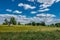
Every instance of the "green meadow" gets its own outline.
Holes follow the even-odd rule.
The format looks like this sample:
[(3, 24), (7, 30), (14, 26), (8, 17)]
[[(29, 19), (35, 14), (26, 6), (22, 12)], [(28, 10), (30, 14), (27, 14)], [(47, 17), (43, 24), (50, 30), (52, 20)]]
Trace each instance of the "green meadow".
[(25, 25), (14, 25), (10, 26), (6, 25), (0, 25), (0, 32), (23, 32), (34, 31), (34, 32), (41, 31), (51, 31), (60, 30), (60, 27), (54, 27), (42, 26), (37, 26)]
[(0, 25), (0, 40), (60, 40), (60, 27), (54, 27), (42, 26), (37, 26), (25, 25), (14, 25), (10, 26), (6, 25)]

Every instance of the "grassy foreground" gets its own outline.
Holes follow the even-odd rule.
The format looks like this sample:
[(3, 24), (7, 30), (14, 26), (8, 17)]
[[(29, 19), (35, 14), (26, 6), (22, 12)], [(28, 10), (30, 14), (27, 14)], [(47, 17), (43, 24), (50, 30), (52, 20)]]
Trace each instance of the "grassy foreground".
[(19, 26), (17, 25), (10, 26), (10, 27), (6, 25), (0, 25), (0, 40), (60, 40), (60, 27), (53, 27), (41, 26), (34, 26), (22, 25)]
[(34, 32), (41, 31), (51, 31), (60, 30), (60, 27), (53, 27), (41, 26), (35, 26), (23, 25), (18, 25), (20, 26), (16, 25), (10, 26), (10, 27), (6, 25), (0, 25), (0, 32), (23, 32), (34, 31)]
[(0, 32), (0, 40), (60, 40), (60, 31), (47, 32), (46, 31), (44, 32)]

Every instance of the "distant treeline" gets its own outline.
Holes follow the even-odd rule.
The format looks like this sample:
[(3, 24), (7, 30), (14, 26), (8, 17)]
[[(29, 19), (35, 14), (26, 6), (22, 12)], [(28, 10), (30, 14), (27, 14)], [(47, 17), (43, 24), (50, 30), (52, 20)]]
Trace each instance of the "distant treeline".
[(47, 26), (56, 27), (60, 27), (60, 23), (57, 23), (53, 24)]
[[(10, 20), (5, 19), (3, 23), (3, 25), (9, 25), (10, 27), (11, 23), (13, 25), (22, 25), (19, 21), (18, 23), (14, 17), (11, 17)], [(25, 24), (26, 25), (38, 26), (46, 26), (45, 22), (35, 23), (37, 22), (33, 22)], [(56, 27), (60, 27), (60, 23), (58, 23), (49, 25), (47, 26)]]

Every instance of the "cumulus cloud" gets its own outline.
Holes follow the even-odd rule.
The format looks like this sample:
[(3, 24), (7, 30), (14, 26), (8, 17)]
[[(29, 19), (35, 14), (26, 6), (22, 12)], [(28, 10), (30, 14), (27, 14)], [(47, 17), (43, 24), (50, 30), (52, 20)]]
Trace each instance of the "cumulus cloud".
[(6, 18), (9, 22), (11, 17), (15, 17), (16, 19), (16, 15), (4, 14), (0, 14), (0, 20), (1, 18), (0, 23), (1, 24), (2, 24)]
[(34, 11), (31, 11), (31, 14), (36, 14), (38, 12)]
[(27, 0), (33, 2), (36, 0)]
[(56, 2), (60, 2), (60, 0), (56, 0)]
[(51, 10), (47, 8), (45, 9), (41, 9), (37, 11), (39, 12), (43, 12)]
[(10, 9), (6, 9), (7, 12), (12, 12), (12, 10)]
[(7, 12), (9, 12), (21, 14), (22, 12), (23, 11), (15, 10), (14, 11), (10, 9), (6, 9)]
[(21, 14), (22, 12), (23, 11), (16, 10), (12, 12), (15, 13)]
[[(35, 1), (39, 3), (43, 3), (39, 6), (40, 8), (39, 12), (40, 11), (40, 12), (49, 11), (49, 9), (48, 7), (51, 7), (49, 6), (54, 5), (52, 4), (60, 1), (60, 0), (29, 0), (27, 1), (35, 2)], [(45, 10), (40, 10), (42, 9), (43, 9)], [(48, 8), (47, 10), (46, 8), (47, 8)]]
[(43, 14), (37, 14), (37, 17), (57, 17), (53, 14), (47, 14), (41, 13)]
[(43, 7), (47, 7), (51, 6), (54, 2), (59, 2), (60, 0), (29, 0), (27, 1), (35, 2), (36, 1), (40, 3), (44, 3), (42, 5)]
[(28, 4), (19, 3), (18, 6), (20, 7), (24, 7), (24, 9), (35, 9), (37, 7), (33, 6), (32, 6)]
[(0, 21), (1, 25), (3, 23), (5, 18), (9, 21), (10, 21), (10, 18), (13, 17), (17, 20), (16, 21), (24, 24), (29, 22), (28, 17), (27, 19), (25, 15), (19, 15), (7, 14), (0, 14), (1, 21), (0, 19), (1, 23)]
[[(35, 21), (36, 22), (40, 22), (44, 21), (45, 23), (49, 23), (55, 20), (54, 19), (53, 17), (57, 17), (55, 15), (51, 14), (37, 14), (36, 16), (28, 18), (24, 15), (19, 15), (7, 14), (0, 14), (0, 17), (1, 21), (0, 19), (1, 23), (3, 23), (5, 18), (9, 20), (10, 20), (11, 17), (15, 17), (16, 21), (21, 23), (24, 24), (29, 23)], [(42, 16), (42, 17), (41, 18), (41, 16)]]
[(42, 20), (46, 23), (53, 23), (51, 22), (55, 20), (53, 19), (57, 16), (53, 14), (47, 14), (41, 13), (43, 14), (37, 14), (36, 16), (40, 18), (41, 19), (42, 17)]

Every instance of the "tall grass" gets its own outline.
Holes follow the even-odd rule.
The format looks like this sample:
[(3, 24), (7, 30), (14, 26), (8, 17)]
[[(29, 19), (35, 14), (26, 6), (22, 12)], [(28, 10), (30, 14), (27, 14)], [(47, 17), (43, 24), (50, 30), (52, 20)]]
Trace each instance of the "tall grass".
[(36, 26), (24, 25), (14, 25), (10, 26), (6, 25), (0, 25), (0, 32), (19, 32), (26, 31), (24, 32), (33, 31), (35, 32), (40, 31), (49, 31), (60, 30), (60, 27), (53, 27), (41, 26)]
[(0, 40), (60, 40), (60, 27), (53, 27), (41, 26), (35, 26), (23, 25), (13, 25), (9, 27), (10, 26), (4, 25), (0, 25)]
[(56, 30), (58, 31), (48, 32), (49, 31), (41, 32), (29, 32), (31, 31), (27, 32), (0, 32), (0, 40), (60, 40), (60, 31)]

